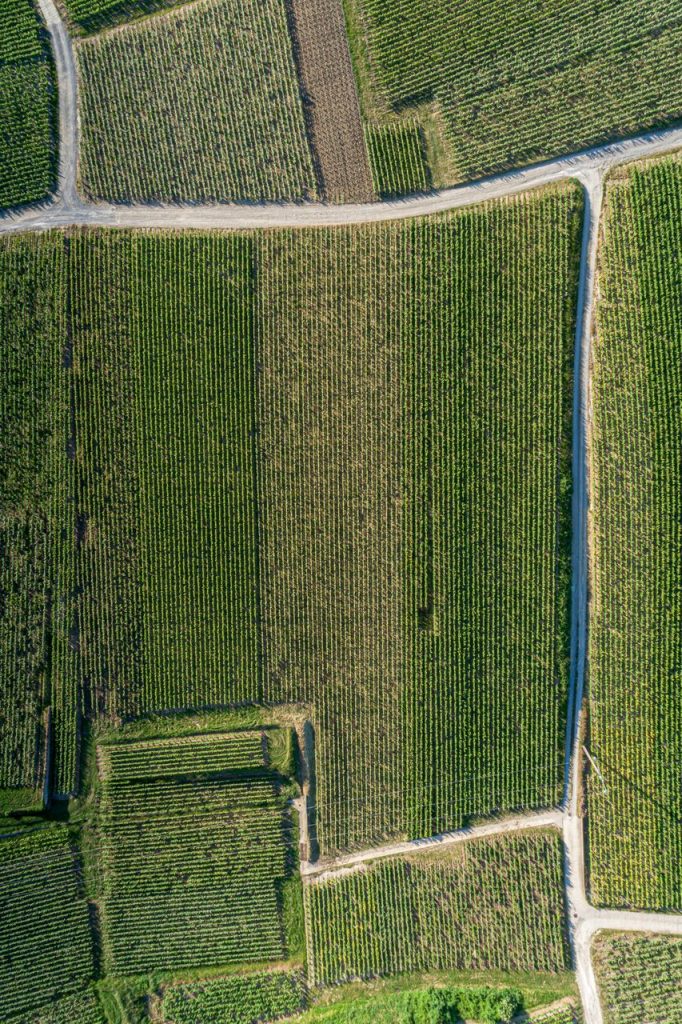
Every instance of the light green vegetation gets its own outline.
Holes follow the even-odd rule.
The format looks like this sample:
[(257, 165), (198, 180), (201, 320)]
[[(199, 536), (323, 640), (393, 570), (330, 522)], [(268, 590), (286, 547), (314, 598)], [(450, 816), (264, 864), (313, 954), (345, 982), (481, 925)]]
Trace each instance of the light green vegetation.
[(316, 1007), (299, 1018), (301, 1024), (450, 1024), (459, 1020), (478, 1021), (494, 1024), (510, 1021), (522, 1005), (520, 994), (513, 989), (430, 987), (422, 989), (409, 990), (377, 996), (373, 999), (351, 1003), (335, 1003), (326, 1008)]
[(312, 983), (320, 985), (349, 979), (416, 970), (475, 969), (561, 971), (569, 968), (563, 900), (562, 844), (558, 833), (537, 831), (470, 842), (439, 853), (377, 861), (355, 871), (309, 883), (304, 889), (309, 937), (309, 970)]
[(531, 1020), (533, 1024), (583, 1024), (584, 1017), (578, 1002), (571, 1001), (560, 1006), (543, 1011), (538, 1012), (533, 1014)]
[(679, 255), (682, 244), (682, 165), (674, 159), (622, 172), (608, 183), (605, 202), (594, 351), (592, 456), (593, 476), (593, 544), (592, 617), (590, 635), (590, 748), (607, 788), (592, 771), (589, 777), (589, 841), (591, 894), (596, 904), (682, 910), (682, 795), (678, 767), (682, 758), (682, 691), (680, 684), (682, 621), (682, 594), (679, 584), (682, 550), (680, 447), (682, 440), (680, 353), (682, 346), (682, 296)]
[(48, 44), (32, 0), (0, 0), (0, 208), (19, 205), (42, 199), (51, 189), (55, 178), (56, 158), (54, 138), (54, 87), (53, 70)]
[[(85, 988), (92, 976), (94, 968), (87, 907), (81, 888), (79, 867), (70, 843), (67, 828), (53, 827), (0, 841), (0, 919), (2, 923), (2, 956), (0, 960), (0, 1020), (6, 1021), (20, 1015), (33, 1022), (32, 1012), (53, 1000)], [(65, 1017), (37, 1017), (40, 1022), (62, 1022)]]
[(211, 965), (284, 959), (286, 947), (281, 908), (281, 885), (292, 869), (292, 822), (273, 775), (267, 768), (262, 734), (238, 732), (224, 735), (199, 735), (171, 739), (132, 741), (98, 748), (99, 769), (102, 779), (97, 826), (100, 857), (102, 931), (105, 966), (112, 974), (129, 975)]
[(172, 985), (163, 990), (160, 1019), (173, 1024), (201, 1024), (210, 1020), (211, 1024), (253, 1024), (257, 1021), (272, 1020), (278, 1017), (294, 1015), (303, 1007), (306, 997), (306, 989), (303, 977), (300, 973), (288, 971), (274, 971), (235, 975), (212, 980)]
[(64, 997), (35, 1011), (16, 1017), (12, 1018), (9, 1024), (107, 1024), (102, 1009), (94, 993), (90, 989), (77, 994)]
[(421, 130), (417, 122), (401, 122), (375, 126), (365, 125), (365, 135), (375, 191), (382, 197), (386, 197), (428, 190), (430, 182), (430, 175), (425, 153)]
[(469, 816), (506, 808), (554, 803), (561, 796), (567, 663), (570, 521), (570, 450), (574, 311), (581, 203), (580, 192), (571, 185), (431, 220), (353, 229), (266, 235), (261, 250), (261, 364), (259, 417), (261, 424), (261, 595), (264, 626), (264, 697), (310, 703), (315, 710), (318, 836), (324, 849), (366, 844), (396, 831), (423, 836), (459, 825)]
[[(76, 568), (77, 631), (64, 631), (70, 685), (80, 684), (83, 717), (110, 723), (153, 712), (198, 712), (249, 702), (291, 706), (314, 723), (316, 789), (311, 801), (323, 850), (366, 844), (386, 835), (428, 835), (498, 810), (552, 804), (561, 797), (567, 673), (571, 402), (575, 291), (582, 202), (578, 187), (567, 185), (432, 219), (340, 229), (243, 235), (87, 232), (2, 241), (3, 283), (10, 290), (34, 288), (31, 321), (19, 301), (10, 307), (9, 334), (17, 337), (17, 393), (50, 370), (65, 417), (45, 498), (65, 502), (63, 541)], [(55, 748), (56, 772), (72, 777), (76, 759), (76, 697), (69, 698), (74, 725)], [(28, 393), (12, 420), (30, 437), (37, 421)], [(20, 709), (26, 687), (17, 671), (7, 674), (7, 691)], [(28, 363), (26, 336), (35, 320), (46, 337)], [(33, 729), (44, 707), (57, 705), (40, 689)], [(22, 465), (10, 447), (5, 465)], [(177, 730), (187, 729), (188, 715), (177, 715)], [(21, 508), (37, 507), (31, 492)]]
[[(434, 176), (437, 185), (478, 177), (670, 123), (682, 117), (682, 82), (674, 74), (682, 47), (682, 27), (676, 0), (654, 0), (644, 6), (636, 0), (604, 0), (596, 7), (587, 0), (567, 6), (559, 0), (539, 4), (532, 0), (511, 3), (471, 0), (346, 0), (352, 48), (366, 115), (387, 120), (406, 110), (421, 118), (429, 133), (436, 136), (433, 152), (447, 177)], [(448, 150), (444, 160), (438, 149)]]
[(593, 944), (593, 956), (606, 1024), (673, 1024), (682, 1019), (682, 939), (664, 936), (607, 934), (598, 936)]
[(112, 200), (221, 201), (294, 199), (315, 195), (315, 182), (283, 0), (199, 0), (163, 15), (82, 41), (77, 47), (81, 84), (81, 179), (86, 195)]

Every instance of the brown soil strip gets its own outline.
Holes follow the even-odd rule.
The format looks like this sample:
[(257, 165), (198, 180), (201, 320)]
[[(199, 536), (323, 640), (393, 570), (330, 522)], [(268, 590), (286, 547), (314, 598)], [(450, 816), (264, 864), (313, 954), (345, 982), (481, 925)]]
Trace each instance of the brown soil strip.
[(332, 202), (364, 202), (376, 199), (366, 150), (359, 103), (348, 43), (341, 0), (288, 0), (295, 53), (303, 92), (311, 141), (316, 153), (320, 188), (326, 199)]

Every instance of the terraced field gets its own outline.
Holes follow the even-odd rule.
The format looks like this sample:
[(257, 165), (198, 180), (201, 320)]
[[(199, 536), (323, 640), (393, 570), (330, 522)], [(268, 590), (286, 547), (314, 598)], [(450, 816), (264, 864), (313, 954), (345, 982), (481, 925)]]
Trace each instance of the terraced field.
[(33, 0), (0, 0), (0, 209), (42, 200), (52, 188), (56, 174), (56, 135), (55, 119), (56, 86), (49, 47)]
[(587, 0), (579, 0), (568, 9), (558, 1), (539, 5), (531, 0), (514, 3), (448, 0), (348, 0), (349, 17), (356, 28), (356, 60), (367, 109), (376, 115), (414, 107), (448, 151), (442, 184), (483, 176), (670, 123), (682, 117), (682, 88), (673, 72), (682, 52), (682, 26), (675, 0), (654, 0), (643, 5), (635, 0), (606, 0), (596, 8)]
[(122, 202), (158, 200), (204, 202), (299, 199), (316, 196), (316, 182), (307, 138), (283, 0), (201, 0), (159, 16), (81, 41), (77, 48), (81, 90), (81, 180), (86, 196)]
[(596, 904), (682, 910), (682, 800), (678, 767), (682, 758), (682, 699), (679, 685), (681, 604), (678, 569), (681, 554), (679, 446), (682, 435), (679, 350), (682, 343), (682, 307), (679, 284), (679, 253), (682, 242), (682, 163), (672, 159), (616, 175), (607, 185), (600, 268), (594, 362), (593, 478), (594, 482), (594, 590), (590, 651), (590, 748), (606, 784), (592, 771), (589, 781), (591, 891)]

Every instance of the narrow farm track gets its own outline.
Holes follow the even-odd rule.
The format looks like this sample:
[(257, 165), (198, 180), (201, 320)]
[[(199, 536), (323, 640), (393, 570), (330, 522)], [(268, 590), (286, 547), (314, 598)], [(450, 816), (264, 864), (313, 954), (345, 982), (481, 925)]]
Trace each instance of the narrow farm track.
[[(416, 217), (477, 204), (485, 200), (502, 198), (556, 181), (577, 177), (585, 187), (586, 205), (577, 308), (573, 445), (573, 543), (571, 635), (571, 668), (566, 745), (564, 802), (561, 810), (550, 810), (499, 820), (437, 836), (368, 849), (331, 860), (300, 864), (307, 885), (379, 858), (424, 852), (440, 847), (524, 829), (548, 827), (562, 829), (566, 851), (566, 892), (570, 934), (586, 1024), (604, 1024), (591, 957), (591, 940), (600, 929), (682, 935), (682, 915), (594, 909), (589, 903), (586, 894), (584, 838), (580, 801), (580, 759), (588, 615), (588, 557), (590, 361), (598, 235), (604, 173), (620, 164), (682, 148), (682, 127), (651, 132), (466, 185), (395, 201), (334, 206), (321, 204), (151, 205), (119, 206), (85, 203), (77, 193), (78, 142), (77, 75), (71, 40), (53, 0), (37, 0), (51, 37), (59, 85), (60, 162), (58, 194), (51, 203), (0, 216), (0, 233), (74, 226), (230, 230), (272, 227), (299, 227), (365, 223)], [(304, 797), (298, 802), (302, 821), (308, 820)]]

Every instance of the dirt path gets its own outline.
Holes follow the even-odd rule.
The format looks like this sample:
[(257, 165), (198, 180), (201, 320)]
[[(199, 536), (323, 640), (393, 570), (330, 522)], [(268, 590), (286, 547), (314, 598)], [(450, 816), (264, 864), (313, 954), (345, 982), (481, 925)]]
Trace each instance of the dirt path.
[(53, 0), (38, 0), (38, 5), (51, 39), (58, 84), (59, 108), (59, 189), (57, 202), (47, 209), (56, 213), (58, 209), (65, 211), (71, 209), (78, 210), (82, 205), (76, 191), (78, 147), (77, 76), (72, 44), (65, 25), (55, 5)]

